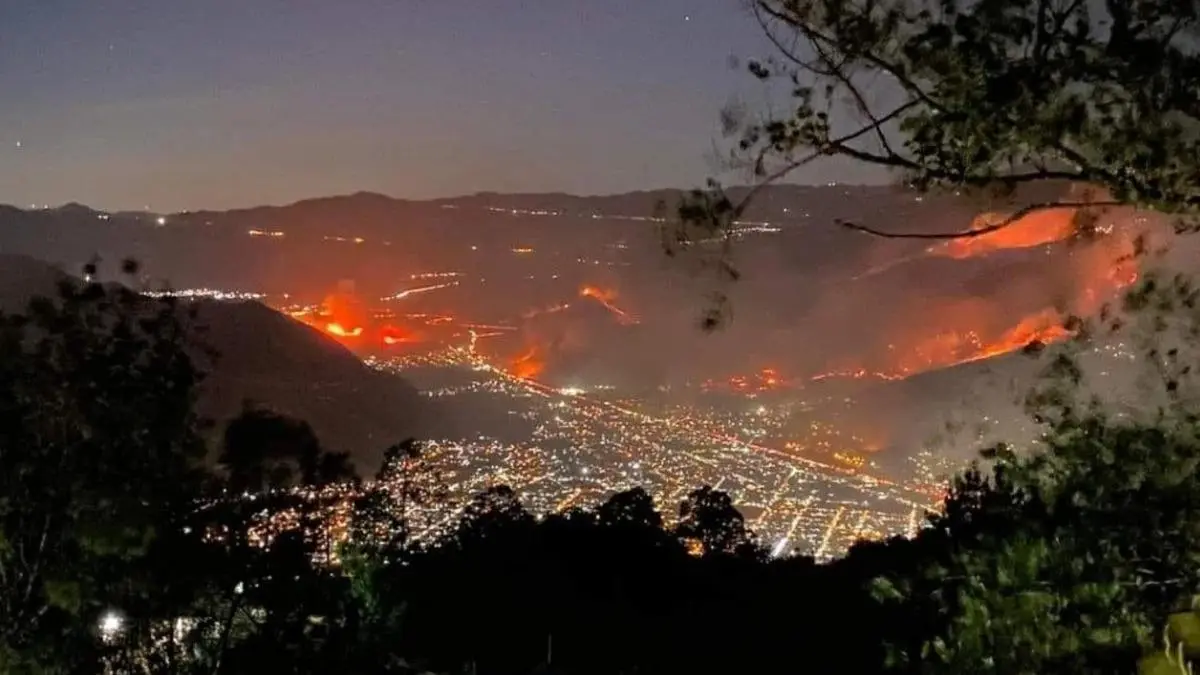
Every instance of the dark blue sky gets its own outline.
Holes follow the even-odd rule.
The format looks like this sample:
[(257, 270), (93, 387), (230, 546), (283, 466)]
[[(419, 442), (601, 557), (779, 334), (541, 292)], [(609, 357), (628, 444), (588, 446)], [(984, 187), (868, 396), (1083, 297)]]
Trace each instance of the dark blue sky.
[[(765, 92), (741, 71), (730, 69), (729, 58), (767, 54), (767, 45), (738, 0), (0, 0), (0, 202), (42, 205), (78, 201), (106, 208), (195, 209), (285, 202), (306, 197), (365, 190), (418, 198), (487, 190), (598, 193), (695, 184), (710, 173), (719, 110), (735, 96), (755, 105), (768, 101)], [(823, 166), (797, 178), (802, 181), (866, 180), (851, 169)]]

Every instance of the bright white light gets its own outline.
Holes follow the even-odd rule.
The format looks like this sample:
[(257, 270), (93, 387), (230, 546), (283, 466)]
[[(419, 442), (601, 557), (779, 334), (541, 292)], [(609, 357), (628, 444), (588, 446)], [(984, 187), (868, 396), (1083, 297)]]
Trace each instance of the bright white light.
[(159, 216), (156, 221), (159, 226), (162, 226), (166, 224), (166, 219), (167, 218)]
[(123, 619), (118, 613), (111, 611), (103, 615), (100, 620), (99, 627), (102, 639), (111, 640), (121, 632), (123, 624)]
[(776, 558), (780, 557), (784, 552), (789, 542), (788, 538), (785, 537), (779, 541), (773, 549), (771, 553), (771, 557)]

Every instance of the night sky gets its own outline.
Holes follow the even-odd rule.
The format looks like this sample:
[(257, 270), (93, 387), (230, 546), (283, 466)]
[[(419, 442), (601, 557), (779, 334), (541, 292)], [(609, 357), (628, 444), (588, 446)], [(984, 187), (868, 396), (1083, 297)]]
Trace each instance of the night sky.
[[(77, 201), (103, 208), (149, 208), (156, 211), (244, 206), (366, 190), (415, 199), (487, 190), (592, 194), (695, 184), (711, 173), (719, 110), (736, 97), (751, 104), (779, 104), (743, 71), (731, 68), (730, 57), (762, 56), (769, 48), (740, 0), (3, 0), (0, 8), (0, 201), (25, 206)], [(820, 166), (796, 178), (802, 182), (870, 180), (850, 169)]]

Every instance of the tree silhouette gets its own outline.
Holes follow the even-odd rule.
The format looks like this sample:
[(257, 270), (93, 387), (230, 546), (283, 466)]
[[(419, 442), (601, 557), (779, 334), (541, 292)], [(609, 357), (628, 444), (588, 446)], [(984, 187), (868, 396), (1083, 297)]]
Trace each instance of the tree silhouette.
[[(96, 656), (96, 629), (102, 616), (119, 610), (122, 625), (133, 627), (159, 608), (155, 585), (158, 544), (200, 493), (203, 446), (193, 408), (195, 387), (200, 377), (186, 353), (186, 339), (174, 303), (145, 300), (125, 288), (62, 281), (56, 297), (34, 299), (22, 315), (0, 315), (0, 559), (0, 671), (15, 672), (83, 668)], [(136, 272), (136, 264), (126, 263), (126, 272)]]
[(458, 540), (465, 543), (478, 542), (503, 535), (509, 529), (525, 527), (533, 523), (533, 516), (527, 512), (510, 486), (492, 486), (474, 497), (465, 508), (458, 527)]
[(228, 489), (238, 492), (258, 492), (302, 485), (323, 485), (354, 478), (355, 473), (346, 453), (331, 453), (323, 450), (314, 432), (308, 424), (247, 403), (239, 416), (229, 422), (225, 431), (222, 450), (217, 461), (227, 470)]
[(970, 232), (899, 232), (874, 229), (859, 223), (842, 224), (880, 236), (937, 239), (979, 236), (1005, 227), (1035, 209), (1133, 204), (1168, 213), (1193, 213), (1200, 208), (1200, 105), (1200, 55), (1194, 39), (1200, 27), (1200, 9), (1190, 1), (956, 0), (918, 5), (902, 0), (863, 3), (846, 0), (750, 0), (749, 6), (775, 51), (768, 57), (748, 62), (749, 73), (762, 81), (782, 83), (792, 95), (790, 110), (753, 115), (738, 109), (727, 110), (722, 120), (733, 142), (732, 164), (753, 174), (755, 186), (748, 191), (727, 194), (717, 182), (693, 194), (680, 210), (682, 229), (673, 235), (673, 246), (725, 232), (745, 213), (761, 189), (822, 158), (836, 157), (887, 169), (918, 189), (976, 190), (1003, 197), (1022, 185), (1053, 179), (1096, 187), (1082, 198), (1028, 203), (1009, 218)]
[(663, 522), (661, 514), (656, 510), (653, 499), (642, 487), (635, 487), (612, 496), (597, 509), (597, 515), (600, 525), (610, 527), (632, 527), (650, 529), (661, 529)]
[(926, 629), (921, 637), (891, 644), (894, 664), (917, 672), (1131, 672), (1138, 658), (1154, 649), (1170, 616), (1191, 610), (1200, 585), (1194, 561), (1200, 557), (1196, 536), (1200, 533), (1200, 479), (1194, 471), (1200, 460), (1200, 431), (1193, 421), (1179, 425), (1143, 424), (1090, 414), (1058, 423), (1046, 437), (1045, 451), (1021, 455), (1003, 447), (986, 455), (993, 465), (989, 475), (974, 470), (959, 478), (944, 510), (914, 544), (923, 553), (916, 567), (885, 572), (876, 582), (876, 592), (885, 603), (899, 603)]
[(750, 540), (744, 524), (744, 518), (734, 505), (728, 494), (714, 489), (708, 485), (691, 492), (679, 508), (679, 521), (676, 527), (676, 534), (683, 539), (698, 541), (705, 555), (731, 553)]

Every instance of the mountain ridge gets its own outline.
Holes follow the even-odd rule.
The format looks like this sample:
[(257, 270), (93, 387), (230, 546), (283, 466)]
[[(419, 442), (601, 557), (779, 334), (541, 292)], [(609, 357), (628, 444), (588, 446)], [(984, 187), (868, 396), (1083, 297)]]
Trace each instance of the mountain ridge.
[[(634, 200), (684, 197), (692, 192), (694, 188), (659, 188), (611, 193), (517, 192), (482, 191), (445, 197), (423, 198), (408, 198), (370, 191), (359, 191), (302, 198), (284, 203), (241, 206), (224, 209), (188, 209), (176, 211), (157, 211), (126, 209), (109, 210), (96, 208), (74, 201), (45, 208), (23, 208), (14, 203), (0, 202), (0, 209), (28, 213), (75, 211), (133, 219), (153, 220), (158, 217), (189, 217), (218, 214), (247, 214), (273, 210), (350, 204), (356, 202), (384, 203), (397, 206), (412, 205), (451, 205), (472, 204), (489, 200), (539, 202), (554, 200), (573, 202), (612, 202), (624, 199)], [(932, 198), (957, 197), (961, 195), (939, 191), (921, 193), (899, 184), (859, 184), (837, 183), (821, 185), (801, 184), (779, 184), (766, 187), (757, 193), (756, 202), (768, 202), (779, 196), (797, 196), (849, 190), (882, 195), (922, 195)], [(1024, 186), (1009, 199), (1014, 204), (1025, 203), (1045, 196), (1059, 194), (1066, 188), (1062, 183), (1047, 181), (1040, 185)], [(726, 191), (736, 201), (755, 189), (752, 185), (727, 186)]]

